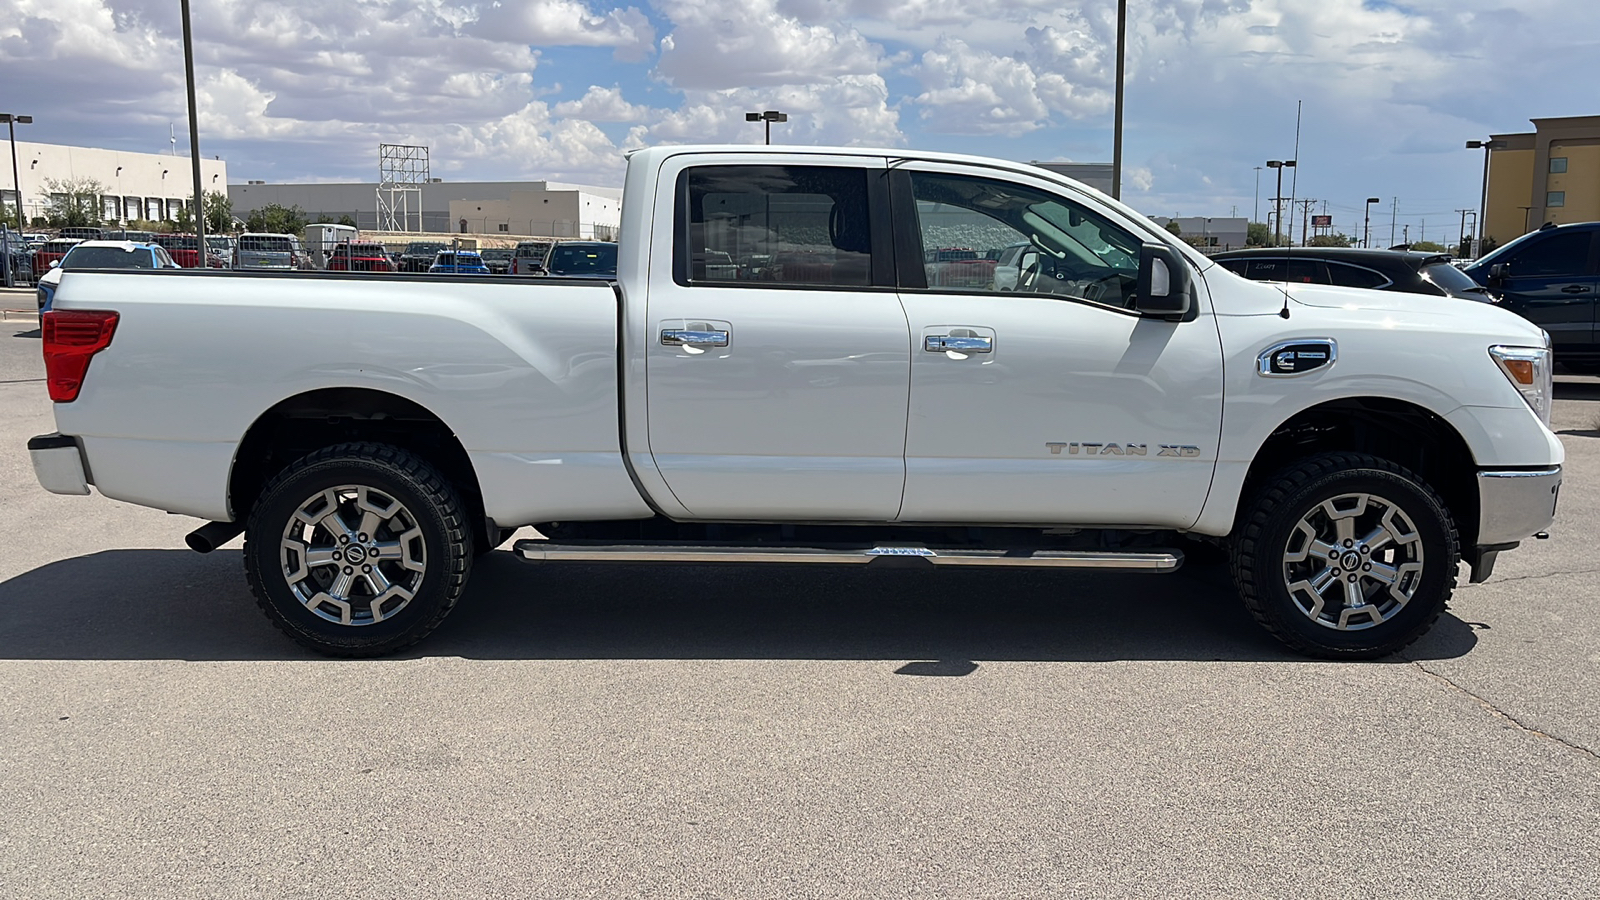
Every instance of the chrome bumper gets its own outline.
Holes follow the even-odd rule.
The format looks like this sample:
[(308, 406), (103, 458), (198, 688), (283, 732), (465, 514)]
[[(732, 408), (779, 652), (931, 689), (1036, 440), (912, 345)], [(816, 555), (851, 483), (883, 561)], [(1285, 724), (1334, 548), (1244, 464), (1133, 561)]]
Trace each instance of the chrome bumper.
[(89, 483), (81, 451), (74, 437), (57, 434), (32, 437), (28, 442), (28, 448), (37, 480), (48, 491), (59, 494), (86, 495), (90, 494)]
[(1477, 545), (1483, 547), (1516, 543), (1547, 529), (1554, 520), (1558, 494), (1562, 478), (1561, 468), (1557, 466), (1546, 469), (1483, 471), (1478, 472), (1480, 511)]

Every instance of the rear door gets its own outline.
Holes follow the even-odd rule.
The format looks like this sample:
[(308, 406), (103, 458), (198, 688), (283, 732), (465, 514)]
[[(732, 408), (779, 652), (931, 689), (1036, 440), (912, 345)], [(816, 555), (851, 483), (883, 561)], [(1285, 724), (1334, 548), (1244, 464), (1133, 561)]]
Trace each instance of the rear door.
[(690, 516), (705, 519), (806, 519), (892, 521), (899, 511), (904, 481), (904, 444), (910, 355), (907, 324), (894, 285), (882, 157), (807, 156), (803, 164), (777, 165), (742, 154), (667, 158), (658, 177), (650, 263), (645, 342), (648, 447), (660, 477)]
[(1196, 276), (1195, 314), (1180, 322), (1141, 317), (1129, 309), (1137, 279), (1139, 246), (1148, 238), (1113, 212), (1052, 182), (1012, 173), (997, 177), (993, 170), (911, 162), (893, 167), (896, 241), (907, 239), (900, 260), (922, 258), (922, 247), (969, 246), (981, 252), (1026, 242), (1013, 290), (996, 290), (994, 283), (932, 284), (922, 271), (902, 263), (898, 268), (911, 336), (911, 391), (906, 443), (906, 489), (900, 519), (909, 522), (974, 522), (1185, 527), (1196, 521), (1208, 491), (1217, 455), (1223, 386), (1220, 342), (1202, 279)]
[(1558, 357), (1564, 353), (1593, 354), (1595, 339), (1597, 283), (1595, 263), (1600, 230), (1576, 230), (1558, 229), (1544, 236), (1526, 241), (1506, 261), (1506, 273), (1500, 289), (1505, 306), (1523, 316), (1549, 333)]

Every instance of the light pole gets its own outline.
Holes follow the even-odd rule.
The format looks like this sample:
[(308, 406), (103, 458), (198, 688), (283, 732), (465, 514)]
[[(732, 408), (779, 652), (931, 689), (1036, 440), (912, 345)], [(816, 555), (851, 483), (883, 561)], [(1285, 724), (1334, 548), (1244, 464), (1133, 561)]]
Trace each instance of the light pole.
[(1274, 247), (1279, 246), (1281, 242), (1279, 233), (1282, 227), (1282, 211), (1281, 204), (1283, 199), (1281, 195), (1282, 176), (1284, 168), (1292, 168), (1296, 166), (1296, 160), (1268, 160), (1266, 166), (1277, 171), (1277, 188), (1274, 200), (1277, 224), (1274, 231)]
[(1483, 171), (1479, 213), (1477, 225), (1476, 243), (1474, 256), (1481, 256), (1481, 246), (1483, 237), (1485, 212), (1487, 199), (1487, 182), (1489, 174), (1490, 158), (1490, 150), (1504, 148), (1506, 141), (1489, 139), (1481, 141), (1477, 140), (1467, 140), (1464, 146), (1468, 149), (1482, 149), (1484, 153)]
[(765, 143), (770, 146), (771, 124), (775, 122), (783, 123), (788, 121), (788, 115), (775, 110), (769, 110), (758, 113), (752, 112), (745, 113), (746, 122), (765, 122)]
[(1370, 197), (1365, 200), (1364, 215), (1364, 225), (1363, 248), (1370, 248), (1370, 209), (1371, 205), (1381, 202), (1381, 198), (1374, 197)]
[(204, 271), (207, 267), (201, 161), (198, 145), (198, 128), (193, 48), (189, 0), (181, 0), (182, 33), (185, 55), (187, 99), (191, 152), (194, 210), (191, 218), (195, 229), (198, 254), (198, 268)]
[(25, 229), (23, 218), (22, 196), (20, 189), (20, 181), (15, 142), (15, 124), (30, 124), (34, 121), (31, 115), (22, 115), (7, 113), (0, 113), (0, 121), (8, 124), (10, 139), (10, 145), (13, 167), (13, 182), (17, 211), (17, 220), (19, 233)]
[(1114, 199), (1120, 199), (1121, 176), (1122, 170), (1125, 79), (1125, 55), (1127, 8), (1127, 0), (1118, 0), (1115, 84), (1113, 171), (1112, 175), (1111, 194)]
[(1260, 173), (1262, 166), (1253, 167), (1255, 171), (1255, 202), (1252, 222), (1260, 220), (1259, 203), (1259, 183)]

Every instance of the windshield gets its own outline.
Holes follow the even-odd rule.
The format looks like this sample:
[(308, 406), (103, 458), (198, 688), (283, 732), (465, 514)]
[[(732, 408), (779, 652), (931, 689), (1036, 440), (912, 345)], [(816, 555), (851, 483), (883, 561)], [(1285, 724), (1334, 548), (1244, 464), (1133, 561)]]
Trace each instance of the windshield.
[(1475, 293), (1486, 293), (1486, 291), (1464, 272), (1447, 262), (1439, 262), (1423, 266), (1419, 272), (1420, 276), (1449, 294), (1458, 295), (1470, 292)]
[(288, 253), (293, 251), (293, 243), (290, 238), (283, 236), (257, 235), (246, 235), (241, 237), (238, 248), (242, 251), (259, 252)]
[(541, 244), (519, 244), (515, 249), (515, 257), (525, 259), (530, 258), (541, 259), (545, 256), (549, 249), (549, 244)]
[(62, 260), (61, 269), (123, 268), (138, 268), (142, 269), (155, 268), (152, 253), (146, 248), (123, 249), (116, 247), (74, 247)]
[(598, 245), (558, 245), (551, 253), (548, 269), (552, 275), (592, 275), (596, 277), (613, 277), (616, 271), (617, 249), (615, 245), (602, 244)]
[(436, 243), (414, 242), (409, 244), (404, 252), (407, 255), (432, 255), (439, 252), (445, 248), (444, 243)]
[(509, 249), (487, 249), (482, 252), (483, 259), (505, 260), (513, 258), (513, 251)]

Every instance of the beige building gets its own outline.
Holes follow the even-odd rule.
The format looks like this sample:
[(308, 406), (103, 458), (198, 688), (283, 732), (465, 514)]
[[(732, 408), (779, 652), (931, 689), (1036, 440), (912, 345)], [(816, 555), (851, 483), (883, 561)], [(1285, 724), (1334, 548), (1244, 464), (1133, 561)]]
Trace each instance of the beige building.
[(1531, 119), (1536, 129), (1533, 133), (1499, 134), (1490, 136), (1497, 144), (1490, 150), (1488, 192), (1483, 233), (1501, 245), (1547, 222), (1558, 224), (1600, 221), (1600, 116)]
[(506, 199), (468, 200), (452, 200), (449, 204), (451, 230), (460, 233), (485, 234), (506, 233), (614, 241), (620, 222), (621, 194), (602, 193), (587, 188), (536, 183), (533, 190), (512, 190)]
[[(52, 184), (87, 179), (101, 184), (101, 214), (105, 220), (123, 223), (129, 220), (174, 221), (180, 208), (189, 204), (194, 190), (190, 157), (27, 142), (16, 141), (16, 159), (24, 217), (29, 221), (46, 215)], [(6, 158), (0, 166), (0, 205), (14, 224), (18, 185), (13, 182), (11, 160)], [(201, 159), (203, 189), (227, 191), (227, 163), (219, 159)], [(0, 155), (8, 151), (10, 146), (0, 145)]]

